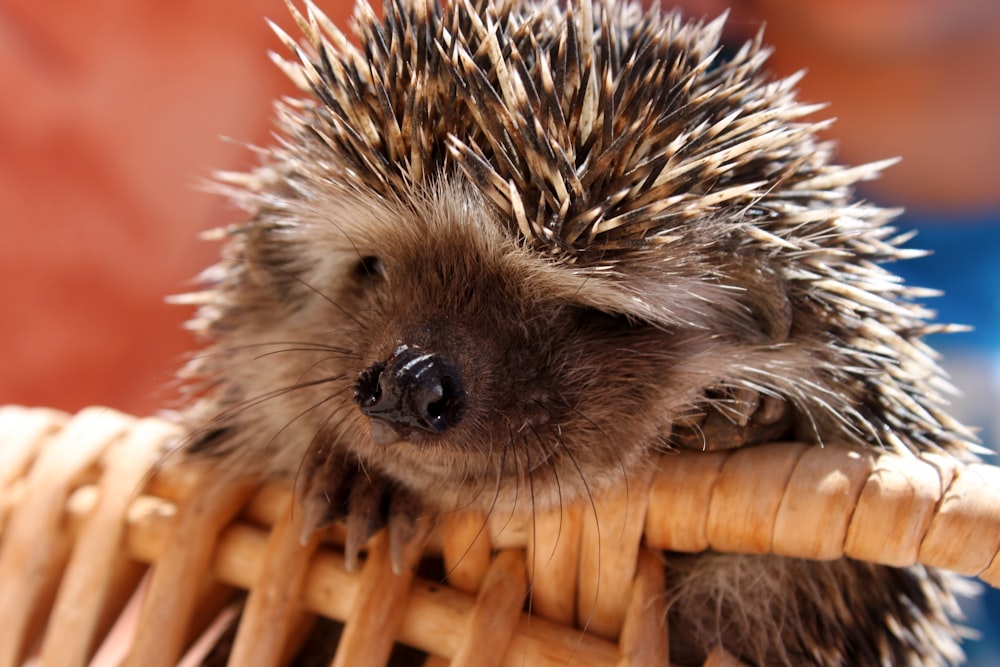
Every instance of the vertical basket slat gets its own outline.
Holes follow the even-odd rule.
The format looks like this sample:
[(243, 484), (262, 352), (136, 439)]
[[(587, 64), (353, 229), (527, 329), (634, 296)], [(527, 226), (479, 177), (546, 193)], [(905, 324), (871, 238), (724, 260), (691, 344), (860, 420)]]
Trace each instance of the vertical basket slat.
[(500, 553), (494, 560), (484, 580), (458, 650), (451, 662), (452, 667), (498, 667), (502, 664), (515, 632), (527, 591), (528, 585), (524, 553), (520, 550), (508, 550)]
[(303, 583), (309, 562), (317, 546), (315, 536), (306, 546), (300, 543), (301, 526), (295, 519), (302, 516), (302, 512), (294, 513), (290, 502), (273, 527), (269, 537), (258, 579), (252, 587), (245, 606), (230, 658), (234, 664), (254, 664), (260, 667), (279, 666), (286, 657), (291, 638), (302, 621), (300, 603)]
[(104, 453), (104, 473), (100, 478), (98, 504), (86, 521), (77, 539), (53, 609), (49, 617), (48, 628), (41, 651), (42, 664), (70, 667), (86, 663), (116, 571), (122, 569), (120, 546), (128, 504), (153, 463), (159, 458), (162, 444), (179, 433), (177, 428), (159, 420), (145, 419), (131, 424), (126, 437), (117, 440)]
[(156, 632), (139, 632), (126, 663), (127, 667), (172, 667), (180, 657), (186, 644), (196, 606), (199, 582), (210, 572), (218, 535), (247, 501), (255, 486), (250, 482), (238, 480), (226, 485), (214, 484), (209, 471), (205, 470), (202, 475), (203, 482), (179, 509), (178, 519), (164, 553), (157, 560), (139, 622), (139, 628), (157, 628)]
[(37, 640), (73, 544), (60, 526), (66, 502), (75, 484), (99, 458), (104, 450), (120, 438), (133, 423), (133, 419), (106, 408), (90, 408), (78, 414), (41, 449), (27, 476), (25, 494), (18, 506), (14, 507), (5, 530), (0, 559), (0, 582), (4, 583), (0, 603), (0, 616), (5, 627), (5, 641), (0, 641), (0, 666), (15, 667)]

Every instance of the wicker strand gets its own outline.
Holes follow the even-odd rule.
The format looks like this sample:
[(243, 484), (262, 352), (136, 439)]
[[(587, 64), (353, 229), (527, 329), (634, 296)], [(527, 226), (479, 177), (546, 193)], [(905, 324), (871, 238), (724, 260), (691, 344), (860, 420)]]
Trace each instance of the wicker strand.
[(277, 666), (287, 662), (291, 635), (302, 620), (299, 604), (304, 577), (318, 542), (314, 538), (307, 546), (300, 543), (301, 526), (295, 519), (303, 514), (294, 512), (291, 503), (271, 531), (257, 583), (251, 589), (243, 613), (230, 657), (234, 665), (253, 664), (262, 667)]
[[(531, 599), (532, 611), (539, 616), (567, 625), (575, 624), (577, 608), (577, 583), (580, 563), (578, 551), (583, 527), (583, 506), (566, 504), (554, 511), (537, 513), (524, 536), (527, 548), (528, 572), (531, 583)], [(491, 541), (496, 544), (499, 536), (494, 533)]]
[[(994, 586), (1000, 585), (1000, 531), (1000, 468), (977, 463), (956, 469), (956, 475), (941, 501), (922, 542), (918, 555), (921, 563), (953, 570), (967, 576), (978, 576)], [(983, 563), (989, 564), (984, 570)]]
[(578, 549), (580, 564), (577, 583), (578, 607), (577, 618), (578, 624), (599, 635), (611, 639), (619, 636), (635, 577), (643, 529), (646, 519), (650, 483), (653, 470), (649, 469), (646, 475), (635, 478), (626, 490), (593, 497), (592, 512), (584, 512), (582, 541)]
[(497, 667), (501, 665), (515, 633), (528, 586), (524, 552), (518, 550), (508, 550), (500, 553), (494, 560), (484, 580), (460, 646), (451, 662), (451, 667)]
[(0, 643), (0, 667), (12, 667), (21, 663), (22, 653), (38, 639), (42, 619), (37, 614), (46, 610), (54, 594), (72, 546), (68, 536), (59, 529), (66, 499), (88, 469), (95, 464), (104, 449), (116, 441), (131, 424), (131, 420), (113, 411), (93, 408), (81, 412), (40, 449), (27, 477), (24, 497), (13, 510), (5, 529), (0, 561), (0, 580), (3, 584), (3, 593), (0, 597), (0, 616), (3, 620), (5, 638)]
[(920, 562), (973, 575), (994, 586), (1000, 586), (1000, 468), (978, 464), (959, 467), (935, 457), (905, 457), (838, 446), (814, 447), (776, 443), (747, 449), (705, 455), (703, 461), (696, 455), (664, 456), (653, 483), (645, 533), (648, 545), (666, 550), (697, 551), (708, 548), (724, 551), (742, 551), (824, 559), (847, 556), (896, 567)]
[(643, 546), (638, 555), (637, 570), (624, 620), (619, 643), (621, 659), (617, 667), (643, 667), (647, 665), (667, 665), (669, 661), (667, 615), (667, 600), (664, 594), (665, 580), (662, 555)]
[(403, 619), (421, 548), (430, 528), (429, 519), (417, 519), (418, 532), (404, 550), (401, 572), (394, 572), (388, 532), (384, 531), (375, 536), (370, 544), (368, 557), (364, 565), (354, 605), (349, 616), (332, 667), (380, 667), (386, 664)]
[(200, 586), (196, 585), (209, 571), (219, 532), (226, 526), (245, 504), (255, 485), (248, 482), (237, 482), (227, 485), (213, 484), (209, 470), (201, 473), (202, 482), (179, 510), (177, 522), (171, 534), (166, 551), (157, 561), (139, 622), (139, 628), (157, 628), (157, 632), (139, 632), (125, 667), (169, 667), (176, 663), (181, 654), (191, 628)]
[[(127, 437), (117, 441), (105, 453), (105, 472), (99, 480), (100, 488), (97, 506), (87, 519), (78, 537), (52, 612), (49, 617), (48, 627), (59, 631), (46, 633), (41, 653), (42, 665), (81, 666), (86, 663), (91, 643), (98, 633), (102, 607), (109, 601), (108, 609), (117, 612), (125, 599), (122, 588), (114, 585), (115, 574), (124, 571), (119, 546), (128, 503), (151, 466), (158, 458), (160, 443), (176, 434), (176, 428), (157, 420), (148, 419), (135, 422), (128, 431)], [(136, 582), (125, 580), (130, 589)]]
[(451, 513), (443, 515), (439, 523), (442, 540), (442, 557), (446, 575), (451, 585), (461, 591), (474, 594), (479, 590), (491, 564), (491, 546), (487, 536), (483, 532), (486, 517), (475, 510), (463, 513)]

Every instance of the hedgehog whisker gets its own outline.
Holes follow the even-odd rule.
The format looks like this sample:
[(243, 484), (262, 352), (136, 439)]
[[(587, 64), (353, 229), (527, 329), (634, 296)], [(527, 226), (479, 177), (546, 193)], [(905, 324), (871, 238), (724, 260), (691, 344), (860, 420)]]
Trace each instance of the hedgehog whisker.
[[(332, 393), (327, 395), (301, 411), (283, 425), (279, 430), (274, 433), (263, 448), (265, 452), (270, 449), (284, 431), (297, 421), (307, 414), (315, 410), (324, 404), (338, 397), (338, 393)], [(349, 401), (345, 401), (335, 408), (335, 411), (344, 408), (351, 409), (352, 405)], [(344, 389), (339, 393), (343, 393)]]
[(343, 375), (335, 375), (305, 382), (301, 382), (275, 389), (247, 399), (229, 407), (217, 414), (216, 419), (219, 423), (225, 423), (244, 412), (265, 402), (290, 393), (304, 389), (342, 380)]
[[(462, 555), (455, 561), (454, 565), (445, 572), (445, 579), (449, 578), (452, 573), (461, 563), (471, 550), (475, 544), (488, 529), (489, 520), (493, 513), (498, 503), (502, 486), (503, 478), (502, 470), (503, 466), (502, 458), (496, 479), (493, 498), (484, 512), (482, 521), (478, 530), (471, 540)], [(482, 491), (490, 480), (484, 476), (480, 490), (475, 495), (464, 507), (472, 506), (477, 500)], [(505, 450), (502, 450), (501, 457), (505, 457)], [(462, 506), (455, 511), (463, 509)]]
[[(538, 540), (537, 509), (536, 504), (534, 476), (530, 452), (531, 446), (524, 440), (525, 445), (524, 450), (525, 459), (527, 464), (525, 470), (527, 478), (530, 497), (530, 542), (537, 550)], [(534, 570), (534, 563), (532, 563), (533, 568), (532, 575), (533, 580), (536, 573)], [(531, 605), (531, 596), (529, 595), (528, 600)]]
[(300, 345), (296, 347), (288, 347), (263, 353), (253, 357), (255, 361), (267, 358), (272, 356), (294, 352), (332, 352), (340, 356), (331, 356), (324, 359), (336, 359), (340, 358), (349, 359), (358, 359), (358, 356), (343, 348), (338, 348), (318, 345), (310, 347)]
[(516, 435), (513, 428), (513, 424), (508, 421), (509, 437), (505, 444), (503, 452), (503, 462), (498, 477), (498, 495), (505, 478), (505, 474), (507, 465), (506, 460), (508, 452), (512, 458), (511, 466), (515, 472), (511, 477), (514, 483), (514, 487), (513, 498), (510, 504), (510, 510), (507, 518), (504, 523), (504, 527), (513, 519), (516, 514), (518, 507), (522, 490), (520, 465), (516, 440), (521, 438)]
[[(304, 369), (299, 375), (298, 383), (304, 382), (304, 378), (314, 369), (323, 364), (330, 361), (332, 359), (339, 359), (335, 356), (326, 356), (315, 361)], [(345, 373), (341, 373), (334, 376), (329, 376), (329, 381), (340, 380), (346, 380), (349, 376)]]
[[(304, 454), (300, 459), (293, 478), (293, 487), (296, 497), (296, 501), (293, 507), (299, 507), (304, 506), (304, 498), (298, 495), (308, 490), (302, 488), (302, 475), (307, 473), (311, 476), (315, 474), (315, 470), (328, 461), (331, 456), (339, 453), (337, 448), (328, 442), (323, 441), (324, 435), (337, 433), (339, 429), (330, 427), (332, 420), (341, 412), (346, 412), (337, 418), (339, 424), (348, 418), (349, 410), (345, 411), (344, 407), (350, 407), (343, 404), (332, 409), (316, 428)], [(321, 451), (324, 447), (329, 451), (323, 462), (317, 461), (317, 450)], [(312, 483), (311, 478), (307, 482)]]
[[(575, 469), (585, 489), (596, 532), (596, 542), (598, 546), (596, 556), (597, 572), (601, 572), (602, 564), (602, 542), (600, 518), (593, 492), (575, 456), (570, 448), (563, 449)], [(595, 589), (591, 609), (582, 625), (581, 630), (586, 632), (593, 617), (594, 612), (597, 608), (597, 602), (600, 591), (600, 578)]]
[[(605, 428), (596, 422), (584, 413), (569, 403), (561, 393), (555, 396), (555, 399), (565, 408), (585, 421), (603, 435), (610, 440), (610, 437)], [(622, 473), (622, 478), (626, 486), (626, 496), (628, 493), (628, 479), (626, 463), (618, 448), (614, 448), (613, 453), (618, 463), (619, 468)], [(560, 432), (559, 437), (560, 442), (562, 442), (562, 437)]]
[[(552, 549), (542, 566), (543, 570), (548, 567), (555, 555), (562, 534), (564, 514), (564, 502), (562, 484), (559, 475), (559, 469), (552, 456), (548, 455), (544, 460), (552, 472), (558, 500), (552, 508), (558, 508), (559, 514), (559, 522), (556, 530), (555, 539), (552, 544)], [(553, 452), (555, 448), (548, 448), (535, 428), (530, 427), (541, 449), (551, 449)], [(532, 559), (533, 575), (538, 572), (537, 553), (537, 542), (536, 545), (536, 557)], [(557, 447), (564, 447), (565, 443), (561, 441), (561, 437), (556, 433)], [(533, 520), (536, 508), (532, 506)], [(534, 581), (530, 584), (533, 588)], [(536, 464), (535, 468), (540, 467)]]
[(527, 428), (531, 431), (538, 443), (539, 458), (529, 465), (531, 466), (526, 472), (530, 474), (544, 466), (552, 467), (555, 464), (553, 460), (559, 447), (563, 445), (562, 441), (558, 441), (556, 446), (547, 446), (543, 441), (536, 429), (531, 424), (526, 424)]
[(299, 341), (293, 340), (285, 341), (279, 340), (227, 346), (207, 349), (200, 351), (189, 358), (193, 360), (209, 359), (218, 356), (224, 356), (231, 353), (249, 350), (257, 348), (276, 346), (296, 346), (276, 350), (262, 354), (253, 358), (260, 359), (275, 354), (295, 351), (308, 352), (312, 351), (323, 352), (335, 352), (341, 354), (346, 358), (357, 358), (356, 353), (345, 347), (334, 346), (315, 341)]

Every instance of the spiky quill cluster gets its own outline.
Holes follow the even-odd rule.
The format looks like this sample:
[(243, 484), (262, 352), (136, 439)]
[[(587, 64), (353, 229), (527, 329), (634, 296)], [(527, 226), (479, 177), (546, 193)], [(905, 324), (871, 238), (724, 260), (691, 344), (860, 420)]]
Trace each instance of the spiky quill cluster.
[[(279, 164), (296, 167), (288, 182), (321, 174), (351, 188), (402, 201), (445, 176), (461, 173), (493, 206), (521, 243), (584, 275), (609, 280), (628, 301), (596, 304), (637, 319), (665, 326), (703, 326), (709, 299), (741, 309), (781, 292), (823, 327), (827, 353), (818, 357), (826, 375), (877, 406), (874, 410), (847, 407), (821, 383), (786, 388), (815, 419), (834, 419), (853, 437), (908, 450), (963, 450), (972, 436), (939, 407), (950, 390), (920, 336), (947, 328), (926, 322), (932, 314), (912, 302), (935, 293), (902, 284), (877, 264), (919, 255), (899, 247), (907, 238), (886, 225), (896, 213), (850, 199), (850, 185), (872, 177), (894, 160), (851, 168), (831, 164), (832, 146), (816, 142), (816, 133), (830, 123), (802, 121), (822, 106), (800, 104), (793, 95), (798, 76), (774, 81), (763, 68), (768, 54), (759, 37), (722, 63), (719, 43), (724, 17), (704, 25), (626, 3), (571, 4), (564, 13), (555, 3), (459, 2), (446, 11), (432, 2), (387, 3), (384, 24), (367, 4), (359, 4), (356, 22), (363, 49), (356, 48), (314, 5), (296, 19), (307, 40), (303, 46), (274, 26), (299, 62), (274, 59), (311, 99), (285, 102), (279, 112), (288, 143), (273, 153)], [(792, 321), (778, 313), (767, 313), (773, 320), (764, 326), (772, 344), (788, 340)], [(664, 294), (657, 286), (689, 284), (696, 298)], [(250, 208), (265, 210), (283, 202), (249, 201)], [(303, 163), (318, 174), (304, 174)]]
[[(377, 493), (410, 494), (438, 506), (530, 507), (568, 500), (626, 480), (656, 448), (746, 446), (782, 437), (969, 457), (972, 436), (941, 408), (949, 388), (920, 337), (938, 328), (916, 302), (930, 293), (903, 285), (879, 264), (912, 256), (889, 225), (894, 213), (853, 199), (850, 188), (888, 163), (849, 168), (833, 164), (832, 148), (815, 137), (828, 123), (806, 120), (819, 109), (795, 100), (793, 79), (773, 79), (764, 68), (768, 52), (757, 38), (726, 58), (719, 51), (723, 18), (704, 25), (628, 3), (460, 0), (443, 6), (429, 0), (386, 3), (381, 19), (364, 3), (355, 13), (356, 46), (313, 6), (293, 14), (305, 38), (302, 44), (275, 28), (296, 60), (274, 59), (307, 96), (279, 104), (280, 145), (262, 152), (265, 163), (251, 174), (229, 174), (230, 194), (251, 212), (251, 220), (230, 230), (230, 256), (211, 273), (195, 325), (213, 345), (188, 371), (209, 384), (190, 416), (200, 435), (195, 448), (222, 457), (235, 468), (299, 475), (306, 506), (338, 489), (385, 477)], [(945, 609), (950, 601), (939, 575), (916, 569), (893, 571), (847, 562), (813, 565), (773, 559), (708, 556), (673, 560), (674, 609), (697, 632), (676, 653), (696, 658), (716, 641), (757, 663), (935, 664), (955, 656)], [(353, 399), (362, 384), (404, 358), (417, 363), (419, 351), (445, 359), (463, 383), (461, 410), (441, 434), (389, 427), (359, 413)]]

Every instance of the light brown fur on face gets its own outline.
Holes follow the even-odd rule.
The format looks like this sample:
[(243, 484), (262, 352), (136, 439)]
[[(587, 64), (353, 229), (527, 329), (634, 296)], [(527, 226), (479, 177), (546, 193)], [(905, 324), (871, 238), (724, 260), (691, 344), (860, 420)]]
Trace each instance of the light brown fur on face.
[[(230, 229), (225, 260), (207, 273), (195, 326), (210, 346), (185, 372), (200, 397), (186, 414), (194, 435), (187, 453), (217, 457), (225, 470), (294, 477), (315, 526), (346, 513), (355, 549), (377, 525), (360, 524), (358, 500), (405, 497), (434, 511), (463, 506), (528, 511), (585, 498), (640, 472), (658, 449), (742, 447), (785, 437), (968, 456), (970, 435), (940, 407), (948, 386), (919, 338), (933, 327), (915, 301), (927, 293), (900, 285), (876, 263), (907, 257), (889, 225), (892, 213), (853, 200), (849, 186), (879, 169), (838, 167), (804, 116), (816, 110), (794, 100), (793, 81), (771, 80), (760, 43), (748, 44), (727, 62), (715, 56), (721, 24), (691, 24), (624, 4), (454, 3), (445, 8), (416, 0), (387, 7), (385, 23), (361, 7), (358, 34), (367, 51), (357, 50), (313, 8), (298, 20), (306, 41), (285, 40), (300, 62), (281, 64), (309, 97), (278, 106), (282, 141), (251, 174), (225, 176), (227, 192), (249, 212), (249, 221)], [(954, 656), (943, 578), (918, 570), (891, 570), (844, 561), (829, 566), (782, 559), (704, 556), (667, 559), (675, 607), (700, 629), (680, 650), (695, 659), (717, 642), (757, 663), (879, 664), (882, 660), (940, 665)], [(820, 608), (830, 611), (822, 629), (786, 626)], [(893, 630), (908, 623), (922, 626), (917, 634)], [(725, 600), (733, 617), (712, 611)]]
[[(419, 492), (437, 491), (443, 478), (462, 483), (448, 488), (442, 505), (551, 503), (557, 491), (567, 500), (622, 479), (652, 447), (663, 447), (673, 417), (687, 412), (719, 372), (724, 346), (705, 331), (658, 325), (601, 310), (601, 302), (623, 298), (613, 283), (540, 257), (500, 230), (493, 213), (466, 187), (443, 184), (437, 190), (414, 198), (419, 206), (387, 208), (374, 197), (341, 218), (303, 220), (298, 231), (283, 230), (283, 243), (302, 246), (298, 260), (309, 267), (288, 282), (284, 269), (273, 275), (259, 269), (242, 311), (251, 318), (238, 333), (242, 343), (226, 353), (227, 381), (240, 390), (238, 401), (297, 385), (308, 385), (235, 412), (234, 420), (286, 425), (269, 444), (263, 461), (255, 443), (245, 443), (230, 455), (236, 460), (291, 474), (297, 470), (316, 434), (339, 443), (360, 459)], [(372, 443), (370, 421), (355, 409), (352, 391), (360, 373), (404, 344), (442, 354), (458, 366), (469, 402), (460, 424), (441, 435), (417, 433), (388, 447)], [(540, 497), (528, 498), (528, 475)], [(344, 200), (330, 200), (329, 211), (340, 209)]]

